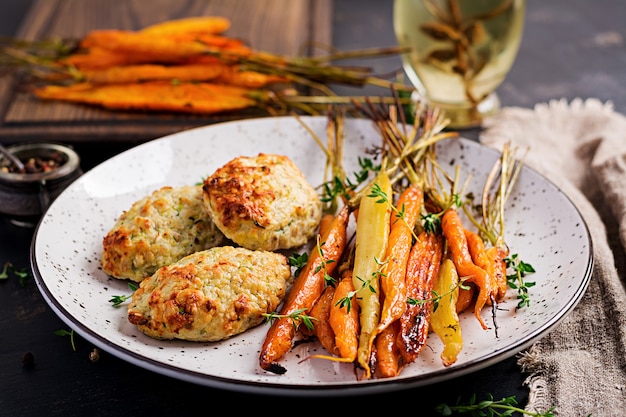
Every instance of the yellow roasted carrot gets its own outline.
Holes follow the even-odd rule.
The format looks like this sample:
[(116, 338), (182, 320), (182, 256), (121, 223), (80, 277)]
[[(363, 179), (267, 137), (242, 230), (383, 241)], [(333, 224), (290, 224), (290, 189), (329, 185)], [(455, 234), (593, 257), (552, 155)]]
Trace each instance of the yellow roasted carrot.
[[(354, 265), (353, 270), (353, 284), (355, 289), (360, 310), (360, 330), (357, 362), (364, 371), (364, 378), (369, 379), (371, 375), (370, 358), (377, 325), (380, 319), (379, 278), (384, 264), (390, 226), (391, 208), (387, 202), (392, 200), (392, 191), (389, 176), (382, 170), (377, 176), (368, 191), (368, 195), (363, 197), (360, 202), (358, 219), (356, 225), (356, 235)], [(381, 199), (382, 194), (386, 197)]]
[(430, 326), (433, 331), (441, 340), (444, 346), (440, 356), (444, 366), (449, 366), (456, 362), (458, 356), (462, 349), (463, 341), (460, 323), (456, 308), (459, 291), (459, 280), (457, 272), (453, 262), (449, 259), (445, 259), (441, 265), (438, 278), (435, 283), (433, 290), (440, 298), (436, 308), (433, 304), (430, 320)]
[(468, 282), (475, 284), (478, 291), (478, 295), (474, 305), (474, 314), (481, 326), (485, 330), (489, 328), (482, 318), (481, 313), (482, 309), (488, 301), (491, 294), (492, 294), (491, 281), (486, 271), (475, 264), (472, 259), (470, 254), (467, 240), (465, 234), (465, 228), (456, 210), (452, 209), (448, 209), (444, 214), (442, 220), (442, 230), (447, 242), (451, 255), (452, 260), (455, 264), (458, 274)]

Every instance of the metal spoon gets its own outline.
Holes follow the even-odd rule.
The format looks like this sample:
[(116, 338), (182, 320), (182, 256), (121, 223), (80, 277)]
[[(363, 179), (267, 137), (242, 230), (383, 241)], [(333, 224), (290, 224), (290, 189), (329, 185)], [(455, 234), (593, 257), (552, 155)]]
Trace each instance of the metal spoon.
[(25, 168), (24, 164), (14, 155), (6, 148), (1, 144), (0, 145), (0, 153), (2, 153), (11, 163), (17, 167), (20, 172), (23, 172)]

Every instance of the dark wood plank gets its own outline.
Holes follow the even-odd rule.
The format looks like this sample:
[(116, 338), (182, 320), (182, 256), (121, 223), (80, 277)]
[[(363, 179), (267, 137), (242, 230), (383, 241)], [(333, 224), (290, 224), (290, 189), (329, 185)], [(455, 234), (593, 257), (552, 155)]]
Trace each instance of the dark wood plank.
[[(92, 29), (114, 28), (119, 29), (138, 29), (161, 21), (189, 16), (216, 15), (229, 18), (232, 24), (227, 34), (244, 40), (256, 50), (291, 56), (316, 54), (315, 45), (331, 45), (332, 0), (155, 0), (148, 2), (144, 0), (36, 0), (17, 35), (25, 40), (44, 39), (55, 36), (65, 38), (79, 38)], [(20, 90), (14, 76), (9, 74), (0, 77), (0, 139), (4, 143), (12, 143), (24, 140), (35, 141), (51, 140), (68, 142), (101, 141), (140, 142), (190, 128), (220, 121), (261, 116), (266, 114), (252, 110), (217, 116), (209, 116), (115, 112), (87, 106), (66, 103), (42, 102), (26, 92)]]

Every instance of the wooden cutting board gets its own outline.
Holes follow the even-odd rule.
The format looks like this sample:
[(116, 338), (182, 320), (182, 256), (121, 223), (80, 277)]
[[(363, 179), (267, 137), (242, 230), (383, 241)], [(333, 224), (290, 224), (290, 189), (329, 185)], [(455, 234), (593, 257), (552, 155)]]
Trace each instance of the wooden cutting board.
[[(331, 44), (332, 0), (94, 0), (35, 0), (17, 35), (18, 38), (30, 40), (57, 37), (79, 39), (91, 29), (137, 29), (166, 20), (191, 16), (212, 15), (228, 17), (232, 26), (225, 34), (244, 40), (256, 50), (291, 56), (315, 54), (315, 46)], [(218, 116), (209, 116), (115, 112), (76, 104), (40, 101), (23, 89), (14, 74), (0, 75), (0, 142), (8, 144), (26, 141), (55, 141), (84, 143), (92, 141), (141, 142), (183, 130), (220, 121), (261, 116), (260, 112), (253, 110)]]

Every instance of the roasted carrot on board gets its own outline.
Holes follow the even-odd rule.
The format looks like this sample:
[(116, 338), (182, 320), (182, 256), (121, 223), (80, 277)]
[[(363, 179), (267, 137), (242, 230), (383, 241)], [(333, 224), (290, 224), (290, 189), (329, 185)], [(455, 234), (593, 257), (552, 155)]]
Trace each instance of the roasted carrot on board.
[(353, 272), (353, 284), (357, 293), (357, 300), (360, 310), (360, 331), (357, 358), (358, 365), (364, 370), (364, 379), (369, 379), (371, 375), (370, 358), (378, 324), (380, 319), (379, 278), (382, 272), (390, 228), (391, 208), (387, 202), (392, 200), (392, 193), (391, 182), (385, 171), (381, 170), (369, 187), (367, 196), (362, 197), (359, 206), (359, 212), (356, 224), (356, 233), (355, 252)]
[(492, 292), (490, 279), (486, 271), (474, 264), (470, 254), (467, 240), (465, 236), (465, 228), (457, 211), (453, 209), (447, 209), (442, 218), (442, 231), (446, 239), (451, 256), (460, 277), (468, 282), (474, 283), (477, 287), (478, 291), (478, 295), (474, 307), (474, 314), (484, 330), (489, 328), (484, 321), (481, 315), (481, 311), (489, 299)]
[(91, 104), (110, 109), (126, 110), (167, 111), (203, 114), (214, 114), (227, 111), (239, 110), (257, 105), (257, 101), (249, 97), (251, 90), (238, 87), (205, 83), (186, 83), (174, 84), (168, 81), (153, 81), (139, 84), (125, 84), (95, 85), (88, 83), (83, 83), (66, 86), (45, 86), (33, 91), (39, 98), (44, 99)]
[(158, 36), (184, 33), (191, 34), (221, 34), (230, 28), (231, 24), (230, 19), (220, 16), (199, 16), (195, 17), (189, 17), (169, 20), (152, 24), (143, 28), (141, 32), (145, 34), (149, 34)]
[(400, 352), (405, 364), (414, 362), (426, 344), (429, 331), (429, 320), (433, 286), (438, 276), (443, 252), (443, 239), (441, 235), (423, 230), (412, 248), (407, 266), (406, 284), (407, 290), (407, 299), (413, 301), (408, 303), (406, 308), (400, 319), (400, 332), (397, 339)]
[(338, 213), (324, 236), (320, 237), (319, 249), (314, 248), (308, 258), (306, 265), (296, 279), (280, 311), (280, 316), (273, 321), (267, 333), (260, 353), (259, 362), (261, 369), (278, 374), (286, 373), (286, 369), (278, 363), (291, 348), (296, 331), (301, 323), (301, 319), (288, 317), (299, 310), (309, 311), (324, 291), (326, 274), (332, 275), (347, 243), (347, 228), (350, 212), (348, 206), (344, 206)]

